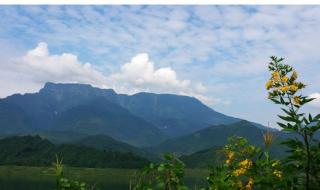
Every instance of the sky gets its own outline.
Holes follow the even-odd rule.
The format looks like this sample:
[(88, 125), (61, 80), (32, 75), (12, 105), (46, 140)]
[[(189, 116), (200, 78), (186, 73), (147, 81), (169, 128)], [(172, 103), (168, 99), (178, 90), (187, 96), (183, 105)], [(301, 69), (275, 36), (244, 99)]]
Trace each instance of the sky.
[(279, 107), (268, 100), (265, 84), (269, 77), (267, 65), (272, 55), (282, 57), (299, 72), (299, 78), (308, 85), (303, 94), (316, 98), (305, 110), (318, 114), (320, 110), (320, 6), (222, 6), (205, 5), (199, 6), (44, 6), (29, 6), (0, 6), (0, 99), (15, 93), (24, 93), (37, 92), (46, 82), (69, 83), (84, 83), (103, 88), (111, 88), (120, 93), (133, 94), (139, 92), (170, 93), (195, 97), (215, 110), (225, 114), (276, 127), (277, 114), (281, 113)]

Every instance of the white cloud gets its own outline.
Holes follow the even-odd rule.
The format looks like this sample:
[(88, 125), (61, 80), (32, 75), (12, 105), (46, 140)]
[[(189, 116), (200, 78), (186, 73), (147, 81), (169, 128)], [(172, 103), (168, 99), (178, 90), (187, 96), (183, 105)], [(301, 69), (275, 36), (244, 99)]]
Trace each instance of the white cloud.
[(4, 87), (0, 92), (0, 96), (5, 96), (19, 92), (33, 92), (42, 87), (45, 82), (76, 83), (84, 83), (103, 88), (112, 88), (121, 93), (127, 93), (131, 94), (143, 91), (159, 93), (172, 93), (184, 95), (193, 96), (208, 104), (226, 103), (221, 100), (205, 96), (206, 88), (202, 83), (197, 83), (193, 84), (190, 80), (179, 80), (175, 71), (169, 67), (165, 67), (155, 68), (155, 64), (149, 60), (149, 57), (147, 53), (138, 54), (132, 58), (130, 62), (122, 65), (119, 71), (107, 75), (95, 68), (89, 63), (83, 63), (79, 61), (77, 56), (69, 53), (63, 53), (60, 55), (51, 55), (49, 51), (47, 43), (41, 42), (34, 49), (30, 50), (22, 57), (10, 62), (11, 67), (3, 67), (7, 64), (0, 64), (2, 73), (1, 80), (7, 82), (0, 83), (0, 86)]
[(48, 48), (46, 43), (40, 42), (36, 48), (29, 51), (27, 53), (21, 60), (17, 60), (16, 69), (20, 72), (33, 78), (33, 81), (37, 82), (42, 83), (49, 81), (54, 82), (69, 82), (88, 83), (92, 84), (96, 86), (101, 86), (103, 82), (107, 79), (103, 74), (92, 67), (90, 63), (82, 63), (78, 60), (77, 56), (72, 54), (66, 53), (59, 55), (50, 55)]
[(310, 102), (310, 106), (317, 108), (320, 108), (320, 93), (313, 93), (308, 96), (311, 98), (316, 98), (314, 100)]
[(172, 68), (168, 67), (155, 68), (155, 64), (149, 60), (148, 54), (144, 53), (137, 55), (131, 59), (131, 61), (121, 66), (120, 72), (112, 74), (110, 77), (111, 84), (118, 84), (113, 87), (118, 91), (126, 93), (133, 93), (141, 91), (147, 91), (161, 93), (173, 93), (183, 95), (192, 96), (197, 98), (203, 102), (210, 105), (219, 104), (223, 104), (227, 105), (231, 103), (217, 98), (209, 97), (205, 95), (207, 89), (202, 83), (198, 83), (194, 84), (189, 80), (179, 80), (176, 73)]
[(143, 54), (139, 54), (132, 58), (130, 62), (125, 64), (121, 67), (121, 71), (110, 76), (113, 80), (126, 83), (132, 85), (136, 87), (153, 86), (157, 88), (163, 88), (167, 90), (170, 89), (180, 90), (184, 91), (188, 88), (190, 84), (190, 80), (178, 80), (175, 71), (169, 67), (164, 67), (156, 69), (154, 67), (154, 63), (149, 60), (148, 54), (144, 53)]
[[(83, 58), (100, 66), (107, 63), (110, 68), (106, 69), (112, 74), (122, 74), (121, 65), (138, 52), (148, 52), (155, 62), (151, 78), (138, 77), (138, 81), (129, 81), (124, 79), (120, 82), (109, 82), (112, 77), (103, 75), (110, 87), (115, 88), (122, 92), (154, 91), (159, 92), (167, 90), (176, 93), (192, 93), (198, 96), (212, 94), (232, 101), (232, 105), (226, 109), (223, 103), (214, 107), (228, 114), (234, 115), (241, 113), (239, 117), (264, 122), (261, 118), (267, 118), (265, 112), (275, 113), (267, 109), (269, 102), (265, 101), (265, 92), (263, 88), (267, 75), (268, 56), (274, 55), (286, 57), (285, 62), (295, 67), (299, 72), (302, 80), (308, 84), (309, 92), (318, 92), (320, 84), (313, 81), (320, 81), (318, 71), (320, 67), (320, 51), (318, 47), (320, 42), (320, 6), (89, 6), (76, 7), (72, 6), (39, 6), (35, 9), (28, 6), (17, 7), (8, 6), (0, 8), (0, 25), (5, 26), (0, 28), (0, 41), (3, 37), (22, 50), (40, 40), (45, 41), (56, 49), (66, 49), (80, 53)], [(161, 71), (157, 78), (164, 79), (164, 74), (170, 85), (163, 85), (154, 78), (157, 70)], [(175, 77), (179, 91), (173, 91), (174, 75), (171, 71), (175, 71)], [(185, 80), (190, 82), (184, 90), (180, 83)], [(197, 82), (202, 82), (206, 89), (197, 86)], [(139, 86), (139, 81), (145, 84)], [(261, 109), (261, 112), (251, 111)]]

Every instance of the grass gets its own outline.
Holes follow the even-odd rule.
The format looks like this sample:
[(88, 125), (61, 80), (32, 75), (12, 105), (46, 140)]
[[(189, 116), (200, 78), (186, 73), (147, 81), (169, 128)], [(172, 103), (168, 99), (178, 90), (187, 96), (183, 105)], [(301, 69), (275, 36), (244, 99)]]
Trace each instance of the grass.
[[(18, 190), (22, 189), (27, 190), (53, 190), (54, 188), (55, 178), (53, 170), (47, 167), (39, 167), (17, 166), (0, 166), (0, 189), (7, 190)], [(92, 168), (83, 168), (65, 167), (64, 172), (65, 176), (71, 179), (79, 180), (84, 181), (90, 184), (94, 184), (102, 190), (127, 190), (129, 186), (130, 180), (133, 179), (137, 170), (132, 169)], [(210, 173), (206, 170), (198, 169), (186, 169), (186, 180), (187, 184), (191, 187), (201, 184), (205, 183), (204, 179)]]

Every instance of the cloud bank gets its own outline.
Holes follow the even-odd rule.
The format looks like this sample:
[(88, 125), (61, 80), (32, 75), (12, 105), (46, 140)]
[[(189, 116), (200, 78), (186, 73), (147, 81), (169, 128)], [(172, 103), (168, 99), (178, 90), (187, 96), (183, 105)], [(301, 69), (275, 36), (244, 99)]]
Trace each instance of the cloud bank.
[[(193, 96), (208, 104), (219, 103), (225, 103), (219, 99), (215, 99), (205, 96), (206, 88), (202, 83), (193, 84), (190, 80), (179, 80), (176, 71), (169, 67), (164, 67), (156, 68), (154, 63), (149, 60), (149, 55), (145, 53), (138, 54), (132, 58), (130, 62), (121, 65), (119, 70), (109, 75), (103, 73), (89, 63), (83, 63), (79, 61), (77, 56), (69, 53), (62, 53), (61, 55), (49, 54), (48, 45), (44, 42), (40, 42), (35, 48), (30, 50), (23, 56), (14, 60), (11, 64), (11, 68), (2, 68), (1, 70), (10, 72), (13, 77), (12, 80), (16, 80), (20, 77), (23, 77), (23, 84), (26, 88), (20, 88), (25, 92), (33, 92), (35, 87), (40, 88), (45, 82), (70, 83), (84, 83), (103, 88), (113, 88), (119, 93), (126, 93), (131, 94), (144, 91), (148, 92), (165, 93), (172, 93)], [(11, 92), (1, 91), (0, 94), (3, 96), (10, 95)], [(19, 81), (11, 81), (19, 86)], [(30, 86), (30, 90), (26, 87)]]

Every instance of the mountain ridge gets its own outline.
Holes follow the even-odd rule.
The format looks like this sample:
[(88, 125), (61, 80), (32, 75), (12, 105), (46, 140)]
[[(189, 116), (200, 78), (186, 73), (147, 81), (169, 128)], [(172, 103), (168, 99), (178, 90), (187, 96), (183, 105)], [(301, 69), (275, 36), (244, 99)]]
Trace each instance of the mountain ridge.
[(154, 146), (163, 142), (167, 139), (178, 138), (212, 126), (233, 124), (242, 120), (217, 112), (200, 101), (193, 97), (170, 94), (160, 94), (141, 92), (133, 95), (117, 94), (113, 89), (102, 89), (94, 87), (88, 84), (68, 83), (56, 83), (48, 82), (36, 93), (16, 94), (0, 99), (0, 113), (5, 116), (0, 117), (0, 130), (7, 133), (0, 133), (0, 135), (12, 134), (37, 133), (45, 131), (68, 131), (80, 133), (87, 135), (97, 135), (102, 134), (138, 147)]
[(153, 147), (147, 148), (147, 150), (153, 150), (160, 155), (165, 152), (173, 152), (179, 155), (186, 155), (214, 147), (224, 146), (227, 142), (228, 137), (233, 136), (241, 136), (247, 138), (248, 142), (257, 146), (263, 147), (263, 133), (267, 130), (256, 127), (254, 123), (249, 122), (243, 119), (242, 121), (235, 123), (227, 125), (218, 125), (199, 130), (193, 133), (189, 134), (173, 139), (169, 139)]

